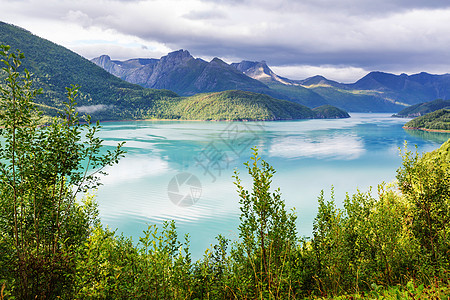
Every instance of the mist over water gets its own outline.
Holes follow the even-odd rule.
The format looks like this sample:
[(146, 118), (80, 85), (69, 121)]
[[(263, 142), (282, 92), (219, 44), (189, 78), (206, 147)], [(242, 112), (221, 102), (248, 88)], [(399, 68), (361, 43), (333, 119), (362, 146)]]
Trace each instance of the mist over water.
[(261, 156), (275, 168), (276, 172), (273, 181), (273, 188), (279, 187), (288, 209), (295, 208), (298, 218), (298, 233), (303, 236), (310, 236), (317, 209), (317, 197), (323, 188), (328, 198), (333, 185), (338, 206), (342, 205), (346, 193), (355, 193), (357, 189), (365, 191), (372, 185), (376, 194), (376, 186), (383, 181), (392, 182), (401, 163), (399, 151), (407, 140), (410, 150), (416, 144), (420, 152), (431, 151), (450, 138), (450, 134), (413, 132), (402, 129), (406, 119), (391, 118), (389, 114), (353, 114), (351, 119), (286, 121), (278, 122), (194, 122), (172, 121), (147, 121), (104, 123), (99, 135), (107, 147), (112, 147), (119, 142), (126, 141), (127, 155), (118, 164), (108, 169), (109, 175), (101, 181), (105, 184), (98, 189), (97, 196), (102, 223), (132, 238), (136, 242), (148, 224), (161, 224), (166, 220), (175, 220), (180, 238), (189, 232), (193, 257), (198, 259), (220, 233), (231, 239), (237, 239), (240, 210), (238, 194), (233, 183), (233, 171), (237, 168), (247, 189), (251, 189), (251, 181), (243, 163), (249, 160), (252, 146), (257, 146)]

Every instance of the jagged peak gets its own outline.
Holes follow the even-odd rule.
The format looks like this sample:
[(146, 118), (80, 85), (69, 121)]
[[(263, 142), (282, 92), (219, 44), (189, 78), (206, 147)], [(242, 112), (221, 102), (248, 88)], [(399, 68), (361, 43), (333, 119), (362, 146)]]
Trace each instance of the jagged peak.
[(168, 53), (166, 56), (161, 57), (161, 60), (184, 60), (188, 59), (193, 58), (189, 51), (182, 49)]
[(111, 60), (110, 56), (105, 54), (101, 55), (97, 58), (99, 59), (102, 59)]
[(224, 65), (229, 66), (228, 64), (219, 58), (218, 57), (214, 57), (210, 62), (210, 63)]
[(92, 62), (101, 66), (104, 66), (110, 64), (112, 60), (111, 59), (109, 55), (105, 55), (105, 54), (98, 57), (91, 59), (91, 63)]

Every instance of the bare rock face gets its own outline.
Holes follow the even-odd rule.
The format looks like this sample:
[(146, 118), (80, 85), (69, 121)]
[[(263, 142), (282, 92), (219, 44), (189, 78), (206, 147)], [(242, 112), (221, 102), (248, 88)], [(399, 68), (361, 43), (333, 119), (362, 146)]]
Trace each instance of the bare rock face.
[(92, 63), (93, 62), (115, 76), (120, 77), (124, 73), (122, 67), (117, 63), (111, 60), (111, 58), (107, 55), (102, 55), (102, 56), (92, 59)]
[(222, 91), (233, 89), (238, 89), (257, 92), (263, 92), (272, 93), (266, 85), (259, 81), (251, 78), (232, 66), (217, 58), (215, 58), (209, 62), (194, 57), (186, 50), (179, 50), (170, 53), (158, 59), (133, 59), (125, 61), (121, 61), (111, 60), (109, 56), (103, 55), (92, 60), (92, 61), (112, 74), (125, 80), (148, 88), (167, 89), (174, 91), (181, 95), (192, 95), (196, 93)]
[(149, 79), (149, 77), (153, 72), (154, 67), (155, 67), (159, 60), (155, 59), (144, 59), (140, 58), (136, 59), (132, 59), (125, 61), (111, 60), (108, 55), (103, 55), (93, 59), (91, 61), (117, 77), (118, 77), (131, 83), (142, 85), (144, 86)]
[(191, 80), (199, 75), (207, 62), (200, 59), (196, 59), (186, 50), (179, 50), (170, 53), (159, 60), (147, 82), (145, 87), (170, 89), (179, 93), (184, 94), (185, 90), (190, 86)]
[(292, 80), (279, 76), (272, 71), (267, 65), (266, 61), (255, 62), (249, 61), (241, 61), (243, 62), (230, 64), (238, 70), (242, 72), (246, 75), (254, 79), (264, 82), (276, 82), (287, 85), (296, 85), (296, 83)]

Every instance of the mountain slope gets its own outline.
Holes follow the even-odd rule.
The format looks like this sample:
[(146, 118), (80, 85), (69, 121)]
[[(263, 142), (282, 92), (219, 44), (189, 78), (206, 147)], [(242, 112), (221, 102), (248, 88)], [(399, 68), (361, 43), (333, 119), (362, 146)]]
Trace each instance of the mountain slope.
[(84, 108), (84, 112), (92, 112), (93, 117), (100, 119), (120, 119), (137, 117), (136, 113), (141, 107), (150, 107), (155, 100), (166, 97), (178, 97), (175, 93), (165, 90), (149, 90), (122, 80), (114, 76), (70, 50), (34, 35), (28, 31), (15, 26), (0, 22), (0, 43), (10, 45), (12, 49), (20, 49), (25, 55), (23, 66), (33, 73), (36, 87), (43, 87), (44, 93), (37, 98), (37, 102), (53, 107), (60, 107), (66, 99), (66, 92), (65, 87), (75, 84), (80, 85), (80, 96), (77, 103)]
[(273, 90), (285, 96), (284, 98), (310, 107), (316, 107), (328, 104), (350, 111), (365, 112), (394, 112), (399, 110), (404, 107), (392, 100), (383, 98), (378, 91), (365, 91), (355, 90), (344, 84), (329, 80), (322, 76), (316, 76), (308, 78), (304, 80), (292, 80), (277, 75), (269, 68), (265, 62), (257, 62), (243, 61), (240, 63), (231, 64), (236, 68), (252, 78), (259, 80), (268, 86)]
[[(211, 106), (205, 107), (192, 111), (193, 105), (190, 110), (182, 105), (206, 95), (190, 98), (182, 98), (172, 91), (157, 89), (149, 89), (124, 81), (69, 50), (32, 34), (25, 30), (15, 26), (0, 22), (0, 43), (9, 45), (14, 49), (20, 49), (25, 55), (23, 66), (33, 73), (35, 88), (43, 88), (44, 94), (39, 96), (35, 102), (49, 106), (47, 113), (55, 115), (66, 99), (66, 92), (65, 87), (71, 84), (77, 84), (81, 85), (78, 111), (82, 113), (90, 113), (94, 119), (105, 120), (140, 119), (144, 118), (223, 119), (261, 119), (273, 120), (284, 119), (313, 118), (315, 114), (311, 110), (297, 104), (272, 98), (268, 96), (245, 92), (226, 92), (217, 96), (209, 96)], [(197, 70), (200, 75), (196, 77), (195, 84), (202, 89), (209, 87), (215, 88), (220, 87), (221, 81), (211, 83), (210, 79), (215, 76), (223, 78), (225, 74), (235, 81), (236, 86), (240, 84), (237, 74), (247, 81), (256, 82), (255, 86), (266, 88), (262, 83), (250, 78), (218, 59), (213, 60)], [(136, 66), (154, 69), (155, 82), (162, 78), (170, 78), (174, 72), (167, 72), (170, 68), (170, 62), (174, 59), (186, 62), (186, 71), (190, 72), (189, 64), (198, 64), (198, 60), (192, 60), (187, 52), (176, 53), (175, 58), (168, 57), (162, 60), (157, 61), (149, 59), (130, 60), (120, 64), (114, 63), (108, 64), (111, 69), (125, 70), (135, 68)], [(192, 82), (179, 82), (180, 86), (190, 86)], [(104, 62), (109, 62), (109, 58), (105, 56), (100, 59)], [(227, 116), (221, 112), (225, 109), (230, 112)], [(172, 68), (179, 71), (178, 64), (174, 64)]]
[(329, 105), (324, 105), (317, 107), (312, 109), (312, 110), (315, 114), (316, 118), (321, 118), (326, 119), (337, 118), (335, 119), (342, 118), (350, 118), (350, 116), (347, 112), (340, 109), (336, 107)]
[(160, 59), (151, 59), (151, 61), (144, 59), (133, 59), (125, 61), (114, 61), (105, 55), (92, 59), (92, 61), (114, 75), (132, 83), (138, 84), (144, 87), (159, 89), (163, 88), (172, 90), (181, 95), (187, 96), (199, 93), (221, 91), (235, 89), (264, 93), (279, 96), (258, 80), (252, 79), (219, 59), (215, 58), (209, 62), (194, 57), (186, 50), (179, 50), (170, 53)]
[(236, 89), (257, 92), (298, 103), (310, 107), (316, 107), (328, 104), (350, 111), (361, 112), (397, 112), (408, 106), (438, 98), (450, 99), (450, 74), (434, 75), (422, 72), (418, 74), (410, 75), (403, 74), (397, 75), (381, 72), (371, 72), (354, 83), (346, 84), (333, 81), (319, 75), (302, 80), (292, 80), (275, 74), (264, 61), (244, 61), (229, 65), (217, 58), (209, 62), (194, 58), (185, 50), (180, 50), (168, 54), (159, 60), (134, 59), (127, 61), (113, 61), (104, 56), (94, 59), (96, 63), (112, 73), (126, 80), (146, 87), (171, 89), (182, 95), (191, 95), (196, 93)]
[(214, 93), (200, 94), (183, 99), (174, 107), (173, 111), (177, 113), (181, 119), (216, 120), (281, 120), (304, 119), (310, 119), (317, 118), (316, 114), (309, 108), (289, 101), (275, 99), (267, 95), (237, 90), (218, 92)]
[(446, 100), (438, 99), (433, 101), (422, 103), (416, 104), (406, 108), (394, 115), (392, 116), (399, 117), (404, 117), (406, 118), (422, 116), (431, 112), (433, 112), (440, 109), (446, 108), (450, 109), (450, 100)]
[(434, 75), (423, 72), (418, 74), (410, 75), (403, 74), (397, 75), (380, 72), (371, 72), (356, 82), (351, 84), (339, 83), (318, 75), (302, 80), (293, 80), (276, 75), (264, 62), (254, 62), (244, 61), (233, 65), (247, 75), (264, 83), (271, 88), (292, 98), (306, 96), (305, 88), (322, 97), (310, 101), (317, 104), (321, 101), (351, 111), (365, 111), (382, 112), (397, 111), (406, 106), (439, 98), (450, 99), (450, 74)]
[(416, 104), (421, 102), (425, 102), (440, 98), (445, 99), (450, 99), (450, 74), (434, 75), (423, 72), (418, 74), (410, 75), (403, 74), (397, 75), (381, 72), (371, 72), (353, 84), (346, 85), (350, 89), (371, 90), (381, 92), (385, 98), (389, 97), (397, 101), (409, 104)]
[(427, 114), (423, 116), (418, 117), (410, 121), (405, 124), (404, 128), (409, 129), (417, 129), (435, 131), (450, 131), (450, 109), (445, 109), (445, 108)]
[(282, 95), (280, 98), (304, 105), (310, 107), (315, 107), (329, 103), (326, 100), (318, 94), (289, 79), (276, 75), (268, 66), (265, 61), (259, 62), (247, 61), (243, 61), (239, 63), (232, 63), (231, 66), (242, 72), (246, 75), (252, 78), (260, 81), (266, 85), (275, 92)]

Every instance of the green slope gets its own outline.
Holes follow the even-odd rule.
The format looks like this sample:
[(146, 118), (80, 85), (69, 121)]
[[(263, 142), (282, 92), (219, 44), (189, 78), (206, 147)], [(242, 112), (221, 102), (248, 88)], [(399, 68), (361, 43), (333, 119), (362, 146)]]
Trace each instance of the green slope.
[(313, 91), (309, 89), (302, 87), (303, 86), (288, 85), (273, 81), (265, 80), (260, 80), (265, 84), (271, 89), (281, 95), (282, 95), (283, 99), (289, 100), (296, 103), (304, 105), (310, 107), (316, 107), (322, 105), (328, 104), (328, 102), (322, 97)]
[(316, 118), (324, 118), (322, 119), (328, 118), (326, 119), (335, 118), (349, 118), (350, 116), (347, 112), (336, 107), (329, 105), (323, 105), (312, 109), (316, 116)]
[(431, 112), (437, 111), (437, 110), (445, 108), (450, 108), (450, 100), (446, 100), (438, 99), (433, 101), (422, 103), (416, 104), (406, 108), (394, 115), (392, 116), (399, 117), (405, 117), (405, 118), (422, 116)]
[(404, 127), (408, 129), (436, 130), (439, 131), (450, 131), (450, 109), (441, 109), (416, 118), (406, 123)]
[(383, 95), (376, 91), (360, 90), (348, 90), (326, 85), (313, 85), (311, 86), (305, 86), (309, 89), (320, 95), (326, 100), (328, 104), (350, 111), (359, 112), (397, 112), (405, 106), (392, 100), (388, 100), (383, 97)]
[[(92, 112), (93, 117), (100, 119), (118, 119), (142, 117), (144, 111), (153, 104), (155, 100), (167, 97), (177, 97), (176, 93), (166, 90), (157, 90), (145, 89), (137, 85), (131, 84), (116, 77), (70, 50), (34, 35), (27, 31), (15, 26), (0, 22), (0, 44), (10, 45), (12, 49), (19, 49), (26, 55), (22, 65), (29, 70), (34, 76), (36, 87), (43, 88), (44, 94), (39, 96), (37, 102), (52, 107), (60, 107), (65, 98), (65, 87), (75, 84), (80, 85), (81, 96), (78, 100), (79, 106), (84, 106), (85, 112)], [(53, 110), (47, 110), (50, 114)]]
[(327, 104), (349, 111), (360, 112), (396, 112), (406, 106), (392, 100), (388, 100), (382, 93), (376, 91), (360, 90), (348, 90), (329, 85), (320, 84), (303, 86), (293, 85), (288, 85), (277, 82), (269, 82), (260, 80), (273, 90), (284, 96), (284, 98), (309, 107), (316, 107)]
[(314, 112), (310, 109), (304, 106), (284, 100), (279, 100), (266, 95), (243, 91), (234, 90), (221, 92), (200, 94), (182, 99), (179, 103), (174, 104), (173, 109), (180, 119), (215, 120), (280, 120), (303, 119), (310, 119), (315, 118)]

